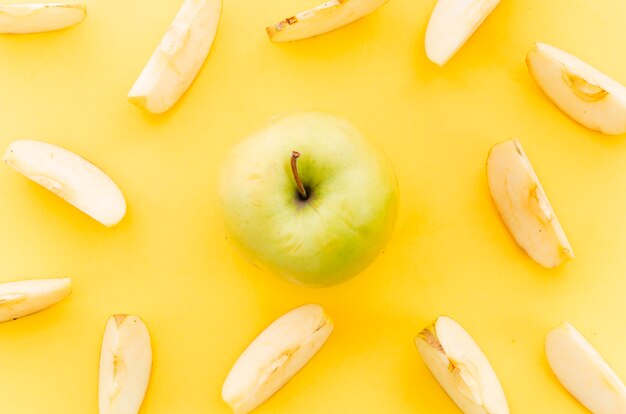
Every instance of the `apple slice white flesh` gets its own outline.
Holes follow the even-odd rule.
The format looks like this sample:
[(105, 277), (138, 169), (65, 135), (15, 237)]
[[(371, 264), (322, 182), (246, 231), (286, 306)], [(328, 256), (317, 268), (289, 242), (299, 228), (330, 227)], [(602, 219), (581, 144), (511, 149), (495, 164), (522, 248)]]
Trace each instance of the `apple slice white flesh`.
[(442, 66), (461, 48), (502, 0), (438, 0), (429, 21), (425, 38), (425, 48), (427, 56), (432, 62)]
[(616, 135), (626, 133), (626, 87), (580, 59), (555, 47), (541, 43), (536, 43), (534, 47), (529, 53), (526, 61), (530, 73), (544, 93), (566, 114), (577, 122), (590, 129), (607, 134)]
[(100, 169), (75, 153), (55, 145), (39, 141), (29, 140), (19, 140), (11, 143), (4, 156), (4, 161), (14, 169), (47, 189), (106, 226), (112, 226), (118, 223), (124, 217), (126, 210), (126, 204), (123, 194), (115, 183)]
[(149, 384), (152, 364), (152, 352), (149, 332), (145, 324), (138, 316), (130, 315), (114, 315), (109, 318), (106, 326), (102, 343), (99, 372), (99, 414), (138, 414)]
[(159, 114), (167, 111), (176, 103), (189, 87), (196, 77), (207, 57), (215, 38), (221, 14), (222, 6), (222, 0), (185, 0), (181, 8), (145, 67), (128, 94), (128, 99), (133, 103), (154, 114)]
[(287, 18), (272, 26), (268, 26), (266, 30), (272, 42), (286, 42), (304, 39), (320, 35), (334, 30), (351, 23), (375, 11), (384, 5), (388, 0), (330, 0), (312, 9), (297, 14), (291, 17)]
[(222, 390), (222, 397), (236, 414), (244, 414), (253, 410), (269, 398), (291, 379), (318, 351), (326, 341), (333, 329), (333, 324), (321, 306), (311, 304), (298, 307), (283, 315), (266, 328), (244, 351), (236, 362), (225, 380)]
[(78, 24), (86, 18), (86, 6), (84, 2), (68, 2), (62, 3), (4, 4), (0, 6), (0, 33), (5, 34), (27, 34), (53, 31), (58, 30)]
[(520, 144), (517, 140), (510, 140), (494, 145), (489, 154), (487, 162), (487, 173), (489, 188), (496, 207), (502, 219), (519, 246), (533, 259), (543, 266), (550, 268), (555, 267), (565, 261), (574, 258), (573, 251), (563, 230), (534, 170)]
[(28, 280), (4, 283), (0, 284), (0, 322), (4, 322), (16, 319), (45, 309), (61, 301), (71, 293), (71, 279), (67, 278), (52, 278), (50, 279), (44, 279)]
[(570, 324), (565, 322), (548, 334), (545, 344), (546, 355), (550, 366), (556, 376), (564, 387), (587, 408), (594, 414), (621, 414), (626, 413), (626, 388), (620, 379), (590, 343)]
[(501, 385), (489, 361), (470, 335), (455, 321), (449, 317), (441, 316), (430, 326), (421, 331), (415, 339), (417, 348), (425, 363), (442, 387), (450, 397), (465, 414), (508, 414), (509, 410), (506, 398)]

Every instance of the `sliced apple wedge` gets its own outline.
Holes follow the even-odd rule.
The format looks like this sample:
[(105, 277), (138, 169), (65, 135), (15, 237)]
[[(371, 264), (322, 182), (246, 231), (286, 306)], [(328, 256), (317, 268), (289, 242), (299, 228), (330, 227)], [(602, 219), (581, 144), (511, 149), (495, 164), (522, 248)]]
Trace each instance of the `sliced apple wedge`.
[(0, 5), (0, 33), (5, 34), (24, 34), (46, 32), (58, 30), (78, 24), (86, 18), (86, 5), (82, 0), (81, 2), (53, 3), (27, 4), (6, 4)]
[(594, 414), (617, 414), (626, 413), (626, 387), (593, 346), (570, 324), (565, 322), (548, 334), (545, 344), (546, 355), (550, 366), (556, 376), (564, 387), (577, 399)]
[(517, 140), (509, 140), (495, 145), (490, 151), (487, 162), (487, 173), (489, 188), (496, 207), (502, 219), (519, 246), (533, 259), (538, 263), (549, 268), (555, 267), (567, 260), (574, 258), (573, 251), (535, 172), (520, 144)]
[(526, 62), (530, 73), (544, 93), (566, 114), (577, 122), (590, 129), (607, 134), (616, 135), (626, 133), (626, 87), (578, 58), (555, 47), (541, 43), (536, 43), (534, 47), (528, 54)]
[(151, 372), (152, 360), (152, 352), (149, 332), (145, 324), (138, 316), (130, 315), (114, 315), (109, 318), (106, 326), (102, 343), (99, 372), (99, 414), (138, 414), (148, 387)]
[(428, 23), (425, 39), (425, 48), (427, 56), (432, 62), (442, 66), (461, 48), (502, 0), (438, 0)]
[(320, 35), (334, 30), (351, 23), (375, 11), (384, 5), (389, 0), (330, 0), (316, 7), (287, 18), (272, 26), (268, 26), (266, 30), (272, 42), (286, 42), (304, 39)]
[(189, 87), (196, 77), (208, 55), (216, 35), (221, 14), (222, 6), (222, 0), (185, 0), (181, 8), (150, 59), (128, 94), (128, 99), (133, 103), (154, 114), (159, 114), (167, 111), (176, 103)]
[(123, 194), (114, 182), (100, 169), (75, 153), (55, 145), (39, 141), (29, 140), (19, 140), (11, 143), (4, 156), (4, 161), (14, 169), (52, 192), (85, 213), (106, 226), (112, 226), (118, 223), (124, 217), (126, 210), (126, 204)]
[(52, 278), (50, 279), (44, 279), (28, 280), (4, 283), (0, 284), (0, 322), (4, 322), (16, 319), (45, 309), (61, 301), (71, 293), (71, 279), (67, 278)]
[(417, 348), (425, 363), (442, 387), (450, 397), (465, 414), (508, 414), (509, 410), (506, 398), (501, 385), (489, 361), (470, 335), (465, 331), (461, 325), (449, 317), (441, 316), (430, 326), (421, 331), (415, 339)]
[(283, 315), (266, 328), (244, 351), (236, 362), (225, 380), (222, 390), (222, 397), (236, 414), (247, 414), (268, 399), (292, 378), (318, 351), (326, 341), (333, 329), (333, 324), (321, 306), (311, 304), (301, 306)]

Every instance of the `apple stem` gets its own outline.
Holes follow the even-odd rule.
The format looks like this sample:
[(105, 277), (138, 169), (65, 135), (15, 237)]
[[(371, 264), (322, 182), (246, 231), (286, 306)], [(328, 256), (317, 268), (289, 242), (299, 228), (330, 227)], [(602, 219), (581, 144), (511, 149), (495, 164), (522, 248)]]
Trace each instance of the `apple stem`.
[(291, 156), (291, 168), (301, 199), (305, 200), (308, 198), (306, 190), (300, 178), (297, 167), (297, 160), (302, 154), (297, 151), (292, 151)]

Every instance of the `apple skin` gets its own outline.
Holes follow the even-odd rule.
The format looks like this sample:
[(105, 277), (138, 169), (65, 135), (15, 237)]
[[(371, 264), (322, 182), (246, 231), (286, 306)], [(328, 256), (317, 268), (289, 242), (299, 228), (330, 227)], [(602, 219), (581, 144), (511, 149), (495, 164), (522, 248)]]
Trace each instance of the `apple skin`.
[[(392, 233), (397, 213), (398, 199), (398, 186), (395, 173), (389, 161), (379, 149), (367, 141), (355, 126), (343, 118), (324, 112), (296, 112), (273, 120), (270, 124), (235, 147), (222, 166), (219, 189), (226, 228), (230, 238), (240, 249), (248, 260), (260, 267), (301, 285), (323, 287), (337, 284), (351, 278), (370, 264), (381, 251)], [(292, 150), (303, 153), (297, 162), (298, 171), (309, 197), (305, 201), (300, 197), (290, 164)]]

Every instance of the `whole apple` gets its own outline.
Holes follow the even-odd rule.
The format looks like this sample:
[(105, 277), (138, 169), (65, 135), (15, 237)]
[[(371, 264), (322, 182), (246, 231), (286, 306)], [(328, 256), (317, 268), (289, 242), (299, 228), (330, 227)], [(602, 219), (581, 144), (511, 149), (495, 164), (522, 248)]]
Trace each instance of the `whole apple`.
[(225, 161), (221, 172), (219, 189), (226, 226), (230, 238), (254, 264), (302, 285), (323, 287), (343, 282), (360, 272), (376, 258), (391, 235), (396, 218), (398, 199), (398, 187), (395, 173), (389, 161), (379, 149), (367, 141), (356, 127), (345, 119), (325, 112), (298, 112), (276, 119), (264, 128), (236, 146)]

